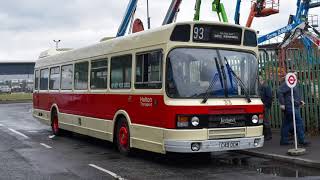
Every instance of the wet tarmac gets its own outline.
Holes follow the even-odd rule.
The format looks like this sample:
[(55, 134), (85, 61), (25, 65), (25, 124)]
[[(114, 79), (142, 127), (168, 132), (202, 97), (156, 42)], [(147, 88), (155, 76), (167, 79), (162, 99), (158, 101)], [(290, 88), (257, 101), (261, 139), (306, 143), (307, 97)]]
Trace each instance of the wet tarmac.
[(196, 155), (176, 154), (162, 155), (139, 150), (135, 150), (132, 156), (128, 157), (119, 154), (115, 149), (111, 143), (73, 133), (67, 133), (63, 136), (50, 138), (50, 128), (41, 124), (31, 116), (31, 104), (0, 104), (0, 179), (75, 179), (147, 179), (221, 179), (225, 180), (232, 179), (240, 180), (271, 179), (320, 179), (320, 169), (307, 168), (249, 156), (231, 152), (214, 153), (210, 155)]

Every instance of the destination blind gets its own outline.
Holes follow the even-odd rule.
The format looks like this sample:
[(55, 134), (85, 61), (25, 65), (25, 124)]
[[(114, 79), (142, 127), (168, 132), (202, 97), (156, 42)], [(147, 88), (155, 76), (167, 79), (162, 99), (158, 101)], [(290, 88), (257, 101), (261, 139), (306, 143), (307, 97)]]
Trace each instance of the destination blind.
[(241, 45), (242, 35), (242, 29), (240, 28), (227, 26), (215, 25), (195, 24), (193, 30), (193, 42), (210, 43), (228, 44), (235, 45)]

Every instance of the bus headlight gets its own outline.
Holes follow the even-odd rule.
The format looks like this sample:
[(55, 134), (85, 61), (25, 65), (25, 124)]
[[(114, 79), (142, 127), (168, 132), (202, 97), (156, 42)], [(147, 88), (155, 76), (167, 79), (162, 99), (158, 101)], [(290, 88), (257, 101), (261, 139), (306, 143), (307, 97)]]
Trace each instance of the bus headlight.
[(254, 124), (258, 124), (259, 122), (259, 117), (257, 115), (253, 115), (252, 118), (252, 123)]
[(199, 125), (199, 121), (200, 121), (198, 117), (194, 116), (193, 118), (192, 116), (191, 123), (194, 127), (197, 127)]

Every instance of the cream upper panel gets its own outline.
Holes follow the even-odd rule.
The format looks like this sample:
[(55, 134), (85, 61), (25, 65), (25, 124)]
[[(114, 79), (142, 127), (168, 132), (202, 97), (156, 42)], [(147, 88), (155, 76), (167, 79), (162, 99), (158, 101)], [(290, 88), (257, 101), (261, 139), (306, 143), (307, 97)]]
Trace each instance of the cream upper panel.
[[(190, 24), (192, 28), (194, 24), (222, 25), (233, 27), (237, 27), (247, 29), (247, 28), (240, 26), (231, 24), (227, 24), (216, 22), (198, 21), (200, 22), (181, 22), (163, 26), (157, 28), (136, 33), (122, 37), (120, 37), (101, 42), (97, 44), (90, 46), (78, 49), (72, 50), (52, 56), (45, 58), (39, 59), (36, 63), (35, 68), (50, 66), (54, 64), (60, 64), (68, 62), (75, 61), (83, 59), (118, 53), (134, 50), (134, 49), (145, 48), (161, 44), (170, 43), (170, 37), (172, 32), (176, 25), (183, 24)], [(254, 51), (258, 52), (257, 48), (237, 46), (228, 46), (220, 44), (211, 44), (207, 43), (202, 46), (213, 46), (224, 47), (251, 49), (255, 49)], [(190, 33), (190, 41), (184, 44), (189, 44), (192, 40), (192, 33)], [(200, 47), (202, 43), (194, 43), (196, 45)]]
[(154, 33), (150, 32), (146, 33), (144, 32), (131, 35), (114, 39), (109, 40), (87, 47), (69, 51), (56, 55), (38, 60), (36, 63), (36, 68), (45, 66), (49, 66), (53, 64), (61, 64), (69, 61), (70, 62), (88, 58), (96, 57), (104, 55), (108, 55), (116, 53), (117, 54), (121, 54), (122, 51), (124, 54), (135, 49), (139, 49), (152, 46), (163, 44), (167, 42), (171, 33), (172, 28), (163, 28)]

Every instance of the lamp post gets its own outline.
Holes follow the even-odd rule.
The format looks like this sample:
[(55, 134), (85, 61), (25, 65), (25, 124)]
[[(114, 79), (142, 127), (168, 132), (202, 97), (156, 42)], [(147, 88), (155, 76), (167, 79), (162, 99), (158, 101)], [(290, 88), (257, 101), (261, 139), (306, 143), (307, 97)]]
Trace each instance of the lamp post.
[(149, 12), (149, 0), (147, 0), (147, 17), (148, 29), (152, 28), (151, 27), (150, 17)]
[(56, 49), (60, 48), (59, 47), (59, 43), (62, 41), (60, 40), (54, 40), (52, 41), (56, 43)]

